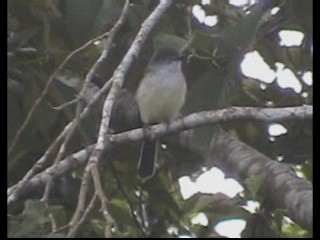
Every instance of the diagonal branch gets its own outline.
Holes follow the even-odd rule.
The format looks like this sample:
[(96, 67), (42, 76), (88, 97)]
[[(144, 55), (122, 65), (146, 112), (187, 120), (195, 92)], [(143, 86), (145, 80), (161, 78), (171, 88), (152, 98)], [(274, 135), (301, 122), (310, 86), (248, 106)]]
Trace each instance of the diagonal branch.
[[(63, 140), (65, 140), (60, 149), (55, 161), (56, 163), (59, 162), (64, 152), (65, 146), (68, 140), (76, 126), (79, 122), (87, 117), (93, 108), (93, 107), (105, 94), (109, 89), (112, 83), (109, 79), (105, 84), (93, 97), (81, 113), (80, 116), (78, 111), (80, 108), (77, 111), (76, 118), (67, 124), (63, 130), (48, 148), (44, 154), (33, 166), (26, 174), (18, 184), (15, 188), (9, 188), (7, 194), (15, 196), (14, 191), (19, 191), (20, 188), (23, 188), (24, 184), (32, 177), (36, 174), (44, 169), (48, 163), (49, 159), (54, 153), (57, 149)], [(85, 92), (88, 84), (91, 80), (94, 73), (99, 66), (108, 55), (109, 51), (112, 47), (114, 37), (116, 33), (124, 23), (126, 17), (127, 17), (129, 9), (129, 3), (124, 8), (122, 13), (118, 21), (109, 32), (103, 34), (98, 37), (91, 40), (87, 43), (69, 55), (65, 61), (61, 64), (50, 79), (54, 77), (62, 68), (66, 64), (68, 59), (80, 50), (84, 49), (84, 47), (108, 35), (104, 49), (102, 53), (98, 59), (90, 70), (86, 77), (84, 85), (81, 92)], [(48, 195), (48, 188), (45, 195)], [(52, 169), (52, 173), (56, 170)], [(46, 196), (43, 198), (46, 199)], [(54, 173), (51, 174), (55, 175)]]
[(97, 41), (104, 38), (105, 37), (110, 33), (108, 32), (107, 32), (95, 38), (90, 40), (86, 43), (80, 47), (70, 53), (58, 67), (51, 75), (45, 86), (45, 87), (41, 94), (35, 102), (28, 113), (26, 118), (21, 126), (15, 135), (13, 140), (9, 148), (8, 152), (8, 156), (11, 154), (21, 135), (24, 130), (30, 121), (34, 113), (40, 105), (40, 104), (46, 96), (51, 85), (54, 80), (55, 77), (58, 73), (66, 64), (73, 56), (85, 49), (92, 44)]
[[(248, 176), (260, 174), (263, 177), (262, 192), (264, 200), (268, 200), (272, 207), (286, 209), (289, 217), (305, 228), (312, 231), (312, 186), (308, 181), (298, 178), (289, 165), (272, 160), (257, 151), (239, 140), (224, 133), (219, 132), (212, 141), (210, 150), (212, 163), (219, 167), (233, 177), (243, 182)], [(234, 120), (245, 119), (251, 119), (267, 121), (276, 121), (302, 119), (310, 119), (313, 113), (312, 106), (293, 107), (265, 109), (246, 107), (243, 108), (239, 107), (196, 113), (191, 114), (180, 119), (175, 120), (167, 124), (160, 124), (150, 127), (150, 131), (145, 131), (142, 129), (137, 129), (118, 134), (112, 135), (113, 141), (106, 144), (106, 150), (110, 149), (112, 145), (117, 145), (140, 140), (147, 137), (159, 137), (188, 128), (198, 127), (208, 124), (215, 124)], [(93, 148), (93, 145), (76, 153), (59, 163), (55, 177), (61, 176), (67, 172), (84, 164)], [(40, 187), (44, 186), (48, 180), (48, 170), (38, 174), (29, 180), (24, 189), (24, 193)], [(24, 194), (15, 196), (16, 201)]]
[[(130, 7), (129, 2), (130, 1), (126, 1), (126, 3), (123, 8), (123, 10), (117, 22), (112, 28), (109, 33), (103, 52), (93, 65), (86, 76), (86, 77), (81, 90), (79, 94), (80, 98), (78, 102), (77, 102), (75, 118), (71, 123), (71, 126), (69, 127), (63, 142), (61, 145), (57, 155), (54, 161), (54, 166), (56, 167), (63, 157), (68, 144), (77, 127), (80, 123), (81, 119), (81, 112), (83, 108), (83, 98), (86, 91), (94, 75), (98, 68), (103, 62), (103, 60), (107, 58), (109, 52), (112, 47), (113, 39), (115, 35), (123, 25), (128, 15)], [(47, 202), (50, 190), (52, 183), (52, 179), (48, 181), (45, 189), (42, 200)], [(55, 168), (52, 169), (55, 171)]]
[[(52, 166), (47, 169), (37, 174), (31, 178), (27, 180), (21, 188), (16, 187), (20, 185), (18, 183), (12, 186), (8, 190), (8, 196), (7, 201), (8, 205), (20, 199), (27, 198), (29, 193), (34, 191), (36, 189), (41, 189), (47, 182), (50, 177), (50, 173)], [(57, 178), (64, 175), (73, 169), (75, 169), (82, 165), (86, 163), (89, 156), (93, 148), (93, 144), (69, 156), (59, 163), (54, 174), (53, 178)], [(14, 188), (17, 191), (13, 191)]]
[(210, 161), (214, 161), (217, 166), (230, 176), (243, 183), (249, 177), (255, 175), (261, 177), (262, 182), (260, 191), (264, 201), (271, 209), (280, 208), (286, 210), (289, 217), (302, 226), (312, 232), (313, 224), (313, 192), (311, 183), (298, 177), (291, 166), (291, 165), (272, 160), (251, 147), (224, 132), (223, 130), (219, 130), (212, 140), (210, 152)]
[(137, 36), (120, 64), (115, 71), (111, 78), (112, 84), (110, 91), (104, 103), (101, 122), (98, 136), (95, 148), (92, 153), (89, 159), (88, 166), (90, 168), (94, 184), (95, 190), (100, 200), (103, 215), (106, 221), (106, 235), (111, 235), (111, 229), (113, 221), (107, 210), (106, 205), (107, 200), (104, 194), (101, 182), (98, 168), (98, 164), (105, 146), (107, 142), (107, 133), (109, 126), (111, 112), (115, 97), (121, 88), (123, 84), (125, 75), (129, 69), (135, 57), (137, 57), (144, 43), (151, 31), (154, 26), (158, 21), (162, 15), (171, 4), (172, 0), (160, 0), (160, 2), (158, 5), (149, 16), (143, 23)]
[[(35, 164), (33, 166), (19, 182), (14, 188), (9, 188), (7, 192), (7, 195), (15, 195), (14, 191), (19, 191), (20, 188), (23, 188), (24, 184), (31, 178), (46, 167), (50, 158), (56, 150), (61, 143), (62, 141), (65, 137), (69, 130), (72, 125), (73, 120), (67, 124), (63, 130), (54, 141), (48, 148), (41, 158), (37, 160)], [(103, 88), (98, 91), (90, 101), (81, 114), (80, 117), (81, 120), (85, 119), (89, 114), (93, 108), (93, 107), (103, 96), (108, 90), (109, 89), (111, 85), (111, 81), (108, 81), (103, 87)]]
[[(224, 122), (245, 119), (269, 121), (276, 121), (302, 119), (311, 118), (313, 113), (312, 106), (305, 105), (300, 107), (272, 108), (235, 107), (212, 111), (193, 113), (182, 118), (171, 121), (173, 122), (159, 124), (152, 126), (148, 132), (140, 128), (117, 134), (111, 135), (110, 140), (105, 146), (105, 150), (108, 151), (112, 146), (119, 145), (130, 142), (140, 141), (148, 137), (158, 138), (176, 132), (183, 130), (210, 124), (216, 124)], [(68, 157), (59, 163), (54, 177), (58, 177), (63, 175), (67, 172), (80, 166), (86, 163), (88, 157), (91, 153), (93, 149), (93, 145), (92, 145)], [(47, 180), (49, 168), (47, 170), (40, 173), (28, 180), (23, 188), (19, 191), (13, 192), (12, 189), (16, 188), (17, 184), (9, 188), (7, 197), (8, 204), (15, 201), (19, 200), (21, 196), (35, 188), (43, 187)]]

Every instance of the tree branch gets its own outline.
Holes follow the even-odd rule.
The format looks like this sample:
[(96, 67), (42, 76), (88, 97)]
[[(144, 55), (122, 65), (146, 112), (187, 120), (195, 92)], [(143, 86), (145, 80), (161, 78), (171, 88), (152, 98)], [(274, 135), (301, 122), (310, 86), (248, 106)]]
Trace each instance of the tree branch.
[(138, 34), (125, 56), (120, 64), (115, 71), (111, 78), (112, 84), (110, 91), (104, 103), (101, 122), (97, 140), (95, 148), (91, 154), (89, 160), (88, 165), (90, 168), (94, 184), (95, 190), (99, 198), (101, 203), (102, 211), (104, 217), (106, 221), (106, 235), (111, 235), (111, 226), (113, 221), (107, 210), (106, 205), (107, 200), (104, 193), (100, 180), (100, 176), (98, 168), (98, 164), (105, 146), (108, 139), (106, 138), (109, 125), (112, 107), (116, 96), (123, 84), (125, 75), (129, 69), (135, 57), (137, 57), (144, 43), (147, 38), (153, 27), (158, 21), (162, 15), (171, 4), (172, 0), (160, 0), (160, 3), (158, 5), (149, 16), (143, 23)]
[[(94, 75), (98, 68), (103, 62), (103, 60), (107, 58), (109, 52), (112, 47), (113, 39), (115, 35), (123, 25), (128, 15), (130, 7), (129, 1), (127, 0), (123, 8), (121, 15), (116, 23), (112, 28), (109, 33), (109, 37), (107, 38), (105, 46), (103, 51), (100, 56), (93, 65), (87, 74), (81, 90), (79, 94), (80, 99), (77, 103), (75, 117), (71, 124), (61, 145), (57, 155), (54, 161), (54, 166), (56, 166), (61, 160), (64, 155), (66, 149), (70, 140), (81, 120), (80, 115), (81, 117), (81, 112), (83, 108), (83, 98), (86, 91)], [(47, 202), (51, 186), (52, 180), (48, 180), (42, 199), (45, 202)], [(55, 171), (55, 168), (52, 169)]]
[[(136, 129), (121, 133), (112, 135), (109, 136), (110, 141), (105, 147), (106, 152), (113, 146), (136, 141), (140, 141), (148, 137), (158, 138), (176, 132), (183, 130), (210, 124), (216, 124), (224, 122), (245, 119), (269, 121), (276, 121), (302, 119), (312, 118), (313, 107), (305, 105), (300, 107), (272, 108), (233, 107), (219, 110), (194, 113), (172, 121), (173, 122), (158, 124), (150, 127), (149, 131), (144, 131), (144, 129)], [(58, 164), (55, 174), (55, 178), (63, 175), (69, 171), (78, 167), (86, 163), (88, 157), (91, 153), (93, 149), (93, 145), (92, 145), (66, 158)], [(25, 186), (20, 190), (15, 192), (13, 191), (17, 186), (17, 184), (8, 188), (7, 200), (8, 204), (21, 198), (21, 195), (24, 195), (33, 189), (41, 187), (47, 182), (49, 167), (48, 169), (36, 175), (27, 181)]]
[[(28, 194), (34, 190), (43, 188), (50, 176), (50, 171), (52, 170), (52, 166), (37, 174), (31, 178), (27, 180), (21, 188), (16, 188), (20, 185), (18, 183), (8, 188), (7, 192), (7, 203), (8, 205), (20, 199), (28, 197)], [(54, 179), (64, 175), (73, 169), (75, 169), (82, 165), (86, 163), (89, 156), (93, 148), (93, 144), (69, 156), (59, 163), (57, 167), (53, 177)]]
[(75, 237), (77, 232), (79, 228), (87, 219), (87, 218), (92, 211), (94, 207), (97, 197), (97, 196), (95, 193), (94, 195), (91, 199), (91, 200), (86, 209), (82, 215), (79, 221), (71, 224), (74, 224), (72, 225), (69, 224), (70, 228), (68, 235), (69, 239), (71, 237)]
[[(115, 35), (124, 23), (127, 17), (129, 12), (130, 6), (129, 0), (127, 0), (124, 6), (121, 14), (118, 20), (115, 24), (110, 31), (110, 34), (107, 40), (105, 45), (104, 50), (99, 58), (95, 63), (87, 75), (85, 81), (84, 85), (81, 91), (80, 95), (83, 95), (88, 85), (92, 78), (95, 71), (107, 56), (112, 46), (114, 37)], [(77, 231), (77, 222), (81, 221), (82, 217), (81, 216), (84, 209), (84, 202), (86, 197), (89, 179), (91, 178), (89, 174), (91, 169), (89, 165), (87, 165), (83, 177), (80, 190), (78, 203), (72, 219), (70, 223), (70, 227), (69, 231), (68, 236), (74, 236)], [(85, 110), (80, 114), (81, 109), (81, 105), (79, 104), (77, 105), (76, 118), (71, 123), (69, 134), (67, 133), (68, 137), (72, 132), (73, 126), (79, 125), (81, 118), (85, 114)], [(102, 204), (103, 212), (104, 218), (105, 216), (107, 223), (111, 218), (107, 212), (104, 198), (100, 198)], [(108, 83), (112, 84), (112, 79), (110, 79), (103, 88), (107, 88)], [(100, 191), (96, 191), (95, 196), (97, 192), (99, 197), (101, 197), (101, 189)], [(106, 234), (111, 236), (111, 232), (106, 230)], [(94, 180), (95, 186), (97, 187), (96, 180)], [(97, 177), (93, 175), (94, 179)], [(90, 103), (86, 106), (89, 107)], [(58, 168), (56, 166), (55, 170)]]
[[(61, 70), (70, 59), (70, 58), (96, 41), (102, 39), (108, 35), (104, 49), (102, 53), (90, 70), (86, 77), (84, 86), (82, 88), (80, 96), (82, 96), (86, 89), (88, 84), (91, 80), (96, 70), (103, 61), (103, 60), (107, 58), (109, 51), (112, 47), (114, 37), (116, 33), (120, 28), (123, 24), (128, 14), (129, 8), (129, 3), (124, 8), (119, 20), (113, 27), (110, 31), (99, 36), (89, 41), (85, 44), (68, 55), (66, 59), (60, 65), (51, 76), (42, 94), (36, 102), (30, 111), (25, 121), (22, 125), (17, 134), (9, 150), (8, 156), (14, 147), (16, 141), (17, 141), (25, 127), (28, 123), (37, 107), (37, 105), (41, 103), (42, 99), (46, 96), (48, 90), (57, 73)], [(27, 173), (15, 188), (8, 188), (8, 195), (13, 194), (13, 191), (23, 187), (26, 181), (42, 170), (48, 162), (50, 155), (51, 157), (63, 140), (71, 136), (72, 131), (79, 122), (88, 116), (92, 108), (102, 97), (109, 89), (112, 82), (109, 80), (94, 96), (83, 110), (79, 116), (79, 112), (80, 108), (77, 107), (77, 115), (75, 119), (67, 124), (63, 130), (48, 148), (44, 154), (33, 166)], [(60, 161), (60, 159), (64, 152), (65, 146), (61, 146), (56, 162)], [(67, 139), (63, 145), (68, 141)]]
[(307, 119), (312, 117), (313, 111), (313, 107), (309, 105), (305, 105), (300, 107), (270, 108), (239, 107), (232, 107), (220, 110), (197, 112), (199, 113), (193, 113), (182, 118), (179, 118), (168, 123), (163, 123), (148, 127), (148, 131), (144, 131), (143, 129), (136, 129), (118, 134), (110, 135), (109, 140), (114, 144), (124, 143), (134, 141), (139, 141), (145, 138), (145, 137), (153, 139), (172, 133), (184, 130), (198, 127), (206, 125), (215, 124), (238, 120), (242, 119), (245, 120), (257, 120), (271, 122), (288, 120)]
[(311, 183), (298, 177), (295, 173), (290, 164), (287, 164), (272, 160), (260, 153), (258, 151), (226, 133), (220, 129), (212, 140), (210, 152), (211, 161), (214, 161), (217, 166), (230, 176), (243, 183), (249, 177), (254, 175), (262, 177), (261, 194), (265, 203), (273, 209), (279, 208), (287, 210), (287, 214), (291, 219), (312, 232), (313, 206), (313, 193)]
[(120, 192), (121, 192), (123, 196), (126, 200), (131, 214), (132, 218), (137, 226), (141, 234), (141, 235), (145, 237), (146, 235), (144, 228), (137, 218), (137, 214), (135, 213), (133, 205), (130, 199), (122, 185), (122, 184), (118, 176), (118, 174), (116, 170), (113, 166), (111, 162), (110, 161), (109, 165), (112, 174), (114, 178), (115, 179)]
[(21, 135), (24, 130), (30, 121), (34, 113), (37, 109), (40, 104), (46, 96), (51, 85), (54, 79), (57, 74), (66, 64), (73, 56), (85, 49), (96, 41), (97, 41), (105, 37), (110, 33), (108, 32), (107, 32), (95, 38), (90, 40), (86, 43), (80, 47), (70, 53), (58, 67), (51, 75), (49, 78), (45, 87), (41, 94), (35, 102), (28, 113), (27, 117), (26, 118), (14, 137), (14, 138), (9, 148), (8, 152), (8, 156), (11, 154)]

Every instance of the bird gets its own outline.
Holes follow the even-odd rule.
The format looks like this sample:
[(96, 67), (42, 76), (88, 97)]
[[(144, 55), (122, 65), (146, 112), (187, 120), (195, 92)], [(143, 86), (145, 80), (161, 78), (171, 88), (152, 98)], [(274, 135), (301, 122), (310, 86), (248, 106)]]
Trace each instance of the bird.
[[(135, 98), (139, 109), (140, 117), (144, 127), (158, 123), (166, 122), (175, 118), (179, 115), (181, 109), (184, 104), (187, 90), (186, 81), (182, 71), (182, 56), (177, 48), (169, 47), (163, 47), (154, 53), (147, 66), (143, 77), (136, 92)], [(158, 140), (149, 139), (145, 139), (142, 145), (138, 165), (138, 176), (143, 179), (151, 178), (155, 172), (155, 167), (157, 156)]]

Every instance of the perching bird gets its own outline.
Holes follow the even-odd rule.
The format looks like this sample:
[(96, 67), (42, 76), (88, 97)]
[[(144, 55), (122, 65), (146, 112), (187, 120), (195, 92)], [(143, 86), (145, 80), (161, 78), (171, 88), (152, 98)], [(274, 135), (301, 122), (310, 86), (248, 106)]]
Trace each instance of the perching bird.
[[(182, 58), (180, 55), (178, 50), (170, 47), (165, 47), (156, 52), (151, 59), (146, 69), (145, 74), (139, 86), (136, 94), (136, 98), (142, 122), (146, 126), (170, 120), (178, 116), (180, 110), (184, 103), (187, 88), (184, 76), (181, 69)], [(149, 178), (154, 174), (157, 155), (157, 140), (145, 140), (142, 146), (138, 166), (138, 175), (142, 178)]]

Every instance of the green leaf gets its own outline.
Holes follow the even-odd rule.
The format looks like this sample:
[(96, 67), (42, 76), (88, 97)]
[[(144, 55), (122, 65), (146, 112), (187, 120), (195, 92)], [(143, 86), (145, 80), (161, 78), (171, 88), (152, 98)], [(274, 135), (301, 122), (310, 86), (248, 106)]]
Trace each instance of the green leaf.
[(313, 177), (313, 164), (311, 160), (309, 160), (305, 162), (302, 166), (300, 171), (301, 171), (306, 178), (307, 180), (312, 181)]
[(288, 238), (308, 238), (310, 237), (307, 231), (306, 230), (301, 228), (301, 227), (294, 223), (287, 223), (289, 224), (284, 224), (282, 227), (282, 231), (283, 237)]

